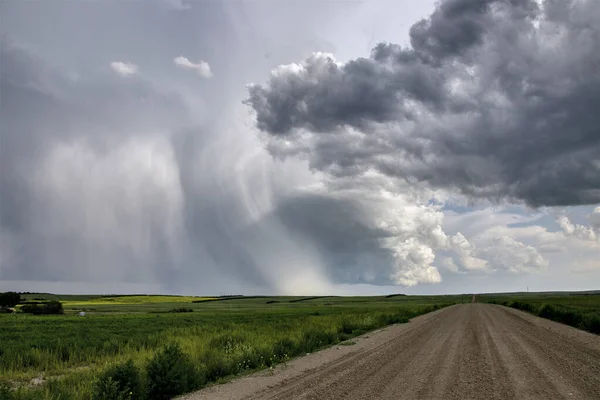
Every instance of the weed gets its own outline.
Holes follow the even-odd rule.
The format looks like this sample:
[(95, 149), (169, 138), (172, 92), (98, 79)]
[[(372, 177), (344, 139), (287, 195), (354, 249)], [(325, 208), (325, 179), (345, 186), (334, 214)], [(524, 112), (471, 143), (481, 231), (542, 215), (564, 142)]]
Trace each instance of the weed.
[(298, 346), (294, 341), (289, 338), (283, 338), (276, 341), (273, 346), (273, 353), (277, 359), (282, 360), (292, 355), (296, 355), (298, 350)]

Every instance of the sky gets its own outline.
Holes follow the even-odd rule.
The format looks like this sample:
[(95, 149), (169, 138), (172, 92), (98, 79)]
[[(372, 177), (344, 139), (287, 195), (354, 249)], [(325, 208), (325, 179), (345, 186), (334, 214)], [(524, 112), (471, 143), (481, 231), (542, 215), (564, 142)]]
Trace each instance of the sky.
[(594, 0), (536, 0), (268, 1), (73, 1), (29, 2), (2, 0), (0, 12), (0, 290), (76, 293), (160, 293), (202, 295), (245, 294), (419, 294), (598, 289), (600, 278), (600, 96), (600, 3)]

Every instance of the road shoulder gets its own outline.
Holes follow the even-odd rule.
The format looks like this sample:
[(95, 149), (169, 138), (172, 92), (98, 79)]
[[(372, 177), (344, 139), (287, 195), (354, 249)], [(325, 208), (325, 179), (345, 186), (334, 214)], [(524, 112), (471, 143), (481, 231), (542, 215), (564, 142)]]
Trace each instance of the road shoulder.
[(350, 345), (338, 344), (320, 351), (296, 358), (286, 363), (282, 363), (270, 370), (266, 370), (240, 377), (223, 384), (212, 385), (201, 390), (178, 398), (184, 400), (238, 399), (251, 396), (259, 392), (284, 383), (302, 375), (339, 363), (362, 352), (367, 352), (394, 339), (400, 335), (404, 334), (428, 322), (447, 309), (442, 309), (414, 318), (409, 323), (392, 325), (370, 332), (346, 341), (356, 343)]

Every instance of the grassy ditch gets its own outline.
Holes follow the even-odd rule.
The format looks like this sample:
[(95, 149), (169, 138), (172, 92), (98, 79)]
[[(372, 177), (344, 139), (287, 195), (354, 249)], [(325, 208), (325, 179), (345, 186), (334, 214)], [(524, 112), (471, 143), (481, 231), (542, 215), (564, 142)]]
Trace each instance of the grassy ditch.
[(494, 304), (498, 304), (528, 312), (537, 316), (561, 323), (596, 334), (600, 334), (600, 295), (596, 294), (582, 293), (568, 294), (540, 295), (526, 295), (502, 298), (498, 296), (485, 298), (485, 296), (480, 296), (480, 301)]

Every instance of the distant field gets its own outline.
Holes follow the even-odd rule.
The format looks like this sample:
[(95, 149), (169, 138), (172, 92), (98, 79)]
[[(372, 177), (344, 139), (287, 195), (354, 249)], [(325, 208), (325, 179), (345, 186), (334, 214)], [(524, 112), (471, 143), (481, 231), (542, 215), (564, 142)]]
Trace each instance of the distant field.
[(118, 296), (116, 297), (106, 297), (94, 298), (86, 301), (78, 300), (67, 300), (64, 302), (74, 305), (82, 304), (86, 305), (93, 304), (144, 304), (190, 302), (194, 301), (213, 300), (217, 298), (211, 297), (193, 297), (157, 296)]
[[(24, 314), (0, 314), (0, 381), (8, 382), (14, 399), (90, 399), (96, 378), (109, 366), (131, 359), (142, 371), (152, 355), (169, 343), (178, 343), (202, 374), (204, 383), (218, 381), (233, 375), (268, 367), (302, 353), (310, 352), (391, 323), (406, 322), (413, 317), (445, 305), (470, 301), (470, 296), (318, 297), (233, 297), (227, 298), (131, 295), (127, 296), (66, 296), (33, 293), (24, 295), (26, 301), (58, 300), (64, 303), (65, 316), (35, 316)], [(87, 311), (84, 317), (77, 316), (80, 311)]]

